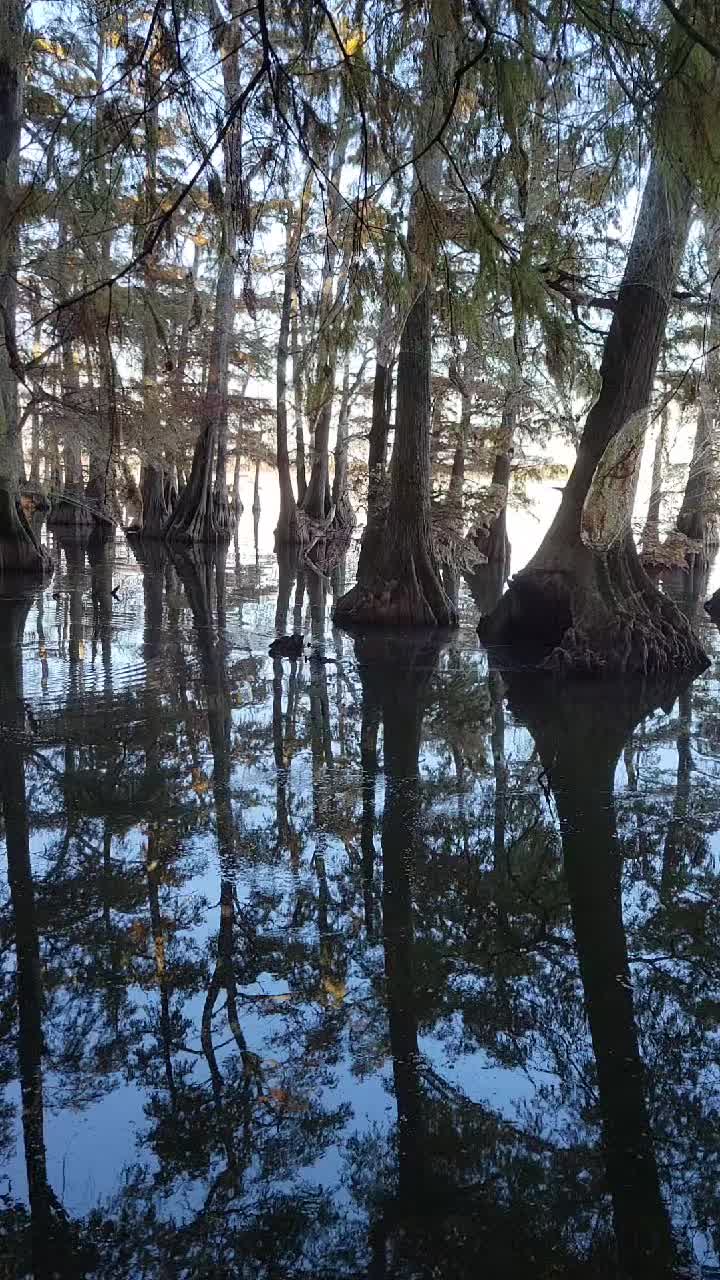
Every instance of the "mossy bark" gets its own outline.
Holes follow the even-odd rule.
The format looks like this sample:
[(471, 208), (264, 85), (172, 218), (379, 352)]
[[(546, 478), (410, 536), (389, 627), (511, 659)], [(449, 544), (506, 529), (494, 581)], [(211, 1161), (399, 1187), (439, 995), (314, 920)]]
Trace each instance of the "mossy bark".
[(22, 115), (24, 54), (25, 8), (18, 0), (3, 0), (0, 10), (0, 298), (4, 309), (0, 329), (2, 336), (0, 340), (0, 576), (7, 571), (42, 574), (51, 568), (50, 562), (31, 529), (20, 504), (16, 427), (17, 386), (14, 372), (10, 366), (8, 328), (14, 325), (13, 248), (16, 234), (15, 205), (18, 193), (18, 163)]
[(579, 671), (593, 675), (630, 672), (648, 674), (680, 669), (700, 670), (708, 661), (685, 616), (653, 586), (639, 562), (630, 528), (605, 550), (591, 547), (583, 537), (583, 510), (594, 476), (609, 443), (629, 423), (645, 412), (651, 393), (670, 302), (687, 234), (691, 205), (691, 188), (681, 175), (670, 175), (657, 158), (652, 164), (604, 352), (600, 395), (586, 422), (574, 466), (557, 513), (539, 549), (526, 568), (516, 576), (494, 611), (477, 628), (484, 643), (514, 646), (540, 658), (559, 671)]
[[(302, 501), (302, 510), (312, 521), (323, 522), (330, 515), (331, 501), (329, 478), (329, 444), (335, 386), (340, 320), (338, 303), (341, 299), (348, 268), (351, 240), (341, 222), (343, 207), (341, 188), (342, 175), (352, 127), (352, 110), (347, 83), (343, 81), (340, 120), (331, 165), (327, 217), (330, 233), (326, 239), (318, 312), (317, 357), (315, 381), (308, 394), (308, 407), (312, 417), (313, 441), (311, 474)], [(339, 250), (345, 240), (339, 280), (335, 279)]]
[(350, 358), (348, 353), (344, 361), (342, 392), (337, 427), (336, 443), (334, 457), (334, 473), (332, 491), (332, 504), (335, 514), (335, 526), (347, 531), (351, 530), (355, 524), (355, 515), (350, 499), (348, 487), (348, 462), (350, 406)]
[(408, 222), (409, 293), (413, 300), (402, 333), (398, 366), (395, 438), (392, 458), (389, 499), (381, 527), (380, 517), (368, 521), (356, 586), (336, 603), (334, 616), (337, 623), (424, 626), (457, 626), (457, 613), (444, 588), (432, 538), (430, 453), (431, 403), (432, 281), (437, 246), (433, 205), (441, 189), (445, 154), (432, 142), (453, 95), (460, 25), (458, 7), (443, 0), (433, 0), (425, 38), (423, 90), (415, 142), (419, 154)]
[(390, 497), (382, 526), (365, 532), (372, 546), (372, 555), (361, 556), (356, 585), (335, 605), (334, 618), (340, 624), (370, 623), (390, 625), (453, 626), (457, 621), (456, 612), (444, 589), (432, 542), (430, 470), (430, 288), (426, 285), (410, 311), (403, 333), (399, 358), (395, 444), (391, 467)]
[[(297, 507), (292, 485), (288, 444), (287, 395), (287, 366), (289, 351), (289, 341), (296, 260), (296, 236), (293, 232), (291, 214), (288, 212), (287, 250), (276, 362), (276, 456), (280, 493), (280, 508), (275, 537), (278, 547), (298, 540)], [(301, 211), (298, 215), (298, 229), (301, 225)]]
[[(237, 203), (241, 189), (241, 161), (239, 128), (237, 124), (228, 131), (223, 144), (225, 190), (215, 193), (214, 203), (220, 226), (220, 250), (215, 296), (215, 308), (209, 353), (202, 428), (195, 447), (189, 481), (165, 525), (165, 538), (184, 542), (212, 542), (230, 540), (234, 522), (228, 497), (226, 469), (227, 447), (227, 383), (230, 341), (235, 313), (236, 227), (240, 214)], [(228, 22), (214, 1), (210, 7), (215, 48), (220, 56), (226, 105), (231, 110), (240, 94), (238, 19), (234, 13)]]

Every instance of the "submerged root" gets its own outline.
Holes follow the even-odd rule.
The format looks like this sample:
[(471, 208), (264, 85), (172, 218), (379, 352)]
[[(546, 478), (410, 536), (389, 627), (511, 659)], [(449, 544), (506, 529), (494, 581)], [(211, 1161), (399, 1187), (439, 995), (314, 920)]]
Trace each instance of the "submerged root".
[(542, 665), (547, 669), (562, 674), (661, 677), (675, 672), (704, 669), (709, 662), (688, 622), (672, 602), (668, 602), (676, 615), (672, 621), (662, 617), (646, 618), (628, 613), (605, 627), (587, 631), (580, 625), (569, 627)]
[(38, 541), (26, 517), (19, 499), (8, 488), (0, 488), (0, 576), (6, 572), (21, 573), (38, 576), (43, 576), (51, 573), (53, 567), (51, 558)]
[(424, 627), (454, 627), (459, 623), (456, 609), (447, 595), (428, 557), (422, 554), (409, 556), (402, 575), (389, 578), (380, 577), (368, 584), (358, 583), (338, 601), (333, 614), (334, 621), (342, 625), (364, 625)]
[(174, 512), (166, 523), (163, 533), (167, 540), (189, 543), (212, 543), (229, 541), (234, 525), (234, 521), (225, 515), (222, 504), (218, 504), (217, 510), (213, 497), (197, 506), (192, 504), (188, 496), (190, 490), (186, 490)]
[(355, 524), (355, 516), (349, 504), (342, 503), (337, 509), (333, 507), (326, 517), (318, 518), (307, 513), (303, 508), (298, 506), (290, 513), (282, 514), (275, 532), (275, 546), (296, 545), (307, 554), (318, 544), (327, 539), (345, 543), (346, 548), (349, 543)]
[(51, 510), (47, 518), (48, 527), (57, 526), (76, 528), (87, 527), (93, 525), (95, 517), (92, 512), (85, 503), (61, 497), (53, 503)]
[(634, 548), (627, 545), (602, 557), (584, 548), (567, 571), (534, 569), (517, 576), (493, 614), (479, 622), (478, 633), (485, 643), (515, 646), (537, 658), (543, 668), (562, 674), (662, 677), (679, 671), (702, 671), (709, 662), (687, 618), (672, 600), (660, 592), (643, 571)]

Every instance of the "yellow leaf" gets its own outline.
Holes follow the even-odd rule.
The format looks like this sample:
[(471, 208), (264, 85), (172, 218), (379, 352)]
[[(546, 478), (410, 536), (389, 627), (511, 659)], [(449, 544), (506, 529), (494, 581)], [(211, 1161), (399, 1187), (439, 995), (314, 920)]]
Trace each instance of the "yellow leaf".
[(34, 48), (42, 52), (47, 53), (54, 57), (60, 61), (64, 61), (67, 56), (65, 49), (59, 43), (48, 40), (43, 37), (38, 37), (34, 42)]
[(341, 980), (336, 980), (326, 975), (322, 981), (322, 986), (324, 991), (330, 998), (332, 1002), (338, 1005), (342, 1003), (346, 994), (346, 984)]
[(355, 31), (350, 33), (345, 43), (345, 50), (349, 57), (354, 56), (362, 46), (364, 42), (364, 37), (362, 31)]
[(353, 29), (347, 19), (343, 18), (340, 23), (340, 37), (343, 43), (344, 49), (348, 57), (353, 57), (361, 48), (364, 43), (365, 38), (361, 29)]

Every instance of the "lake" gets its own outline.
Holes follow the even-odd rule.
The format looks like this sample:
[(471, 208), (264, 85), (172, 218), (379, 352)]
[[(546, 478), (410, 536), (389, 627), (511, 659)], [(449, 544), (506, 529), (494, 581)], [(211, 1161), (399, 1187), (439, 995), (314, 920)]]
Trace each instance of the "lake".
[[(1, 937), (0, 1275), (151, 1279), (217, 1277), (402, 1279), (713, 1276), (720, 1251), (720, 792), (719, 637), (698, 599), (682, 601), (701, 629), (712, 664), (691, 686), (559, 686), (535, 671), (511, 670), (477, 643), (474, 599), (463, 583), (458, 634), (344, 634), (331, 627), (332, 599), (350, 583), (357, 546), (329, 579), (243, 540), (224, 557), (202, 558), (146, 544), (51, 537), (57, 572), (43, 590), (5, 581), (0, 606)], [(269, 657), (273, 637), (296, 629), (308, 637), (303, 659)]]

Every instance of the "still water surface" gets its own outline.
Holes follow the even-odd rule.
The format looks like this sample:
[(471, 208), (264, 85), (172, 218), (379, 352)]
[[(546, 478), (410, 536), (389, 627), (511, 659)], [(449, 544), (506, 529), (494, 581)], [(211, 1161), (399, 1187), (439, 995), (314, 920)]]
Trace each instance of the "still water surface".
[[(502, 671), (476, 643), (476, 607), (463, 587), (463, 627), (454, 637), (346, 635), (332, 629), (329, 612), (349, 568), (329, 581), (241, 545), (225, 563), (67, 537), (54, 542), (57, 573), (45, 590), (6, 591), (0, 610), (0, 788), (2, 803), (0, 1066), (0, 1275), (164, 1279), (212, 1277), (400, 1280), (714, 1275), (720, 1244), (720, 716), (717, 633), (692, 603), (714, 663), (690, 688), (562, 691), (531, 673)], [(314, 656), (296, 662), (267, 656), (274, 634), (296, 629), (311, 637)]]

